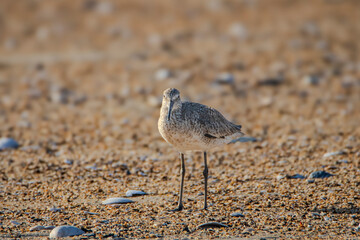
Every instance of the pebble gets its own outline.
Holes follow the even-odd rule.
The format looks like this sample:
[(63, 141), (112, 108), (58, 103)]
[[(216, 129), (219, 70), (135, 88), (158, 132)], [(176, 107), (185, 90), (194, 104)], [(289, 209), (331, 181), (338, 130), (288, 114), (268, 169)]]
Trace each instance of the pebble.
[(5, 40), (4, 44), (4, 48), (10, 50), (15, 49), (18, 44), (17, 40), (13, 38), (9, 38)]
[(242, 40), (244, 40), (248, 38), (249, 34), (247, 28), (241, 23), (233, 23), (229, 28), (229, 34)]
[(48, 209), (53, 212), (59, 212), (63, 210), (60, 208), (53, 207)]
[(28, 121), (24, 120), (19, 120), (16, 125), (18, 126), (16, 127), (25, 128), (31, 128), (32, 124)]
[(149, 97), (148, 97), (147, 101), (149, 105), (149, 106), (154, 107), (160, 107), (162, 103), (162, 98), (160, 98), (155, 96), (151, 96)]
[(324, 158), (338, 155), (343, 155), (347, 153), (343, 151), (337, 151), (335, 152), (330, 152), (323, 155)]
[(64, 162), (65, 164), (72, 165), (74, 161), (71, 159), (65, 159)]
[(26, 146), (19, 148), (23, 151), (37, 151), (41, 149), (42, 148), (38, 145), (32, 145), (28, 146)]
[(108, 15), (113, 12), (114, 8), (114, 5), (112, 3), (108, 2), (102, 2), (100, 1), (97, 5), (96, 3), (95, 10), (96, 12), (103, 15)]
[[(82, 235), (86, 237), (88, 237), (84, 239), (93, 238), (95, 238), (95, 233), (86, 233)], [(121, 240), (123, 238), (114, 238), (112, 239), (117, 239)]]
[(231, 213), (230, 216), (237, 217), (245, 217), (245, 215), (244, 215), (239, 212), (233, 212), (235, 213)]
[(215, 80), (214, 83), (219, 84), (225, 84), (223, 85), (227, 84), (231, 85), (234, 84), (235, 80), (234, 82), (234, 76), (230, 73), (222, 73), (218, 75)]
[(338, 164), (344, 163), (347, 164), (350, 162), (346, 159), (341, 159), (335, 162)]
[(209, 223), (205, 223), (198, 226), (198, 228), (204, 229), (207, 228), (217, 228), (224, 227), (228, 227), (230, 226), (221, 223), (215, 222), (207, 222)]
[(277, 180), (280, 180), (286, 178), (286, 175), (284, 174), (278, 174), (276, 177)]
[(309, 176), (309, 178), (327, 178), (333, 176), (333, 175), (327, 172), (323, 171), (314, 171), (316, 172), (312, 172)]
[(19, 147), (19, 145), (14, 139), (10, 138), (2, 137), (4, 138), (0, 138), (0, 150), (9, 149), (15, 149)]
[(318, 85), (320, 81), (319, 79), (320, 78), (314, 75), (308, 75), (303, 78), (303, 82), (307, 85), (314, 85), (312, 86)]
[(100, 213), (91, 212), (87, 211), (84, 211), (84, 214), (95, 215), (100, 215)]
[(11, 220), (10, 222), (15, 225), (20, 225), (22, 223), (16, 222), (18, 221)]
[(320, 216), (320, 214), (316, 212), (312, 212), (314, 213), (311, 213), (311, 216), (315, 218), (319, 218)]
[(264, 97), (259, 100), (259, 105), (262, 107), (268, 107), (272, 105), (274, 101), (275, 100), (271, 97)]
[(358, 225), (356, 228), (353, 229), (357, 232), (360, 232), (360, 225), (359, 223), (359, 227)]
[(71, 94), (70, 90), (64, 88), (60, 88), (56, 86), (54, 86), (51, 90), (50, 95), (51, 101), (55, 103), (66, 104), (69, 102), (69, 97), (70, 99)]
[(314, 183), (316, 181), (313, 179), (307, 179), (307, 182), (310, 183)]
[(306, 177), (300, 174), (296, 174), (294, 175), (289, 176), (286, 178), (293, 179), (305, 179)]
[(130, 199), (124, 198), (114, 197), (116, 198), (110, 198), (102, 202), (103, 205), (120, 204), (133, 203), (134, 201)]
[(81, 235), (85, 233), (84, 231), (78, 228), (77, 227), (64, 225), (65, 226), (59, 226), (53, 229), (50, 233), (49, 237), (52, 238), (69, 237), (74, 236)]
[(280, 76), (276, 77), (272, 77), (266, 78), (262, 80), (260, 80), (256, 83), (259, 85), (262, 86), (277, 86), (283, 83), (284, 82), (284, 78)]
[(301, 31), (305, 34), (311, 36), (319, 36), (320, 34), (320, 30), (317, 24), (314, 22), (308, 21), (310, 22), (303, 23), (305, 24), (301, 27)]
[(244, 230), (243, 233), (244, 234), (248, 234), (254, 231), (256, 231), (252, 228), (248, 228)]
[(32, 227), (28, 230), (33, 231), (39, 231), (44, 229), (44, 226), (38, 225), (33, 227)]
[(154, 34), (150, 34), (147, 38), (147, 43), (152, 46), (157, 47), (161, 46), (161, 43), (162, 45), (164, 41), (163, 40), (162, 36), (160, 34), (152, 33)]
[(138, 196), (145, 195), (148, 193), (138, 190), (129, 190), (126, 192), (126, 196), (129, 197)]
[(172, 72), (170, 70), (166, 69), (160, 69), (156, 71), (155, 75), (155, 79), (159, 81), (162, 81), (167, 79), (171, 77), (172, 76)]

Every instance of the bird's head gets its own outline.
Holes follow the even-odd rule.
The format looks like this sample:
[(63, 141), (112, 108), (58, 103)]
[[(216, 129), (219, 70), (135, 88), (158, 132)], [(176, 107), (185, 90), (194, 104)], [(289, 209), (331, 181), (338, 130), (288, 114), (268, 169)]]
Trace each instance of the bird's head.
[(171, 116), (171, 112), (175, 106), (175, 108), (176, 108), (181, 105), (180, 93), (177, 89), (173, 88), (169, 88), (165, 90), (163, 94), (163, 104), (167, 106), (168, 108), (167, 120), (169, 121)]

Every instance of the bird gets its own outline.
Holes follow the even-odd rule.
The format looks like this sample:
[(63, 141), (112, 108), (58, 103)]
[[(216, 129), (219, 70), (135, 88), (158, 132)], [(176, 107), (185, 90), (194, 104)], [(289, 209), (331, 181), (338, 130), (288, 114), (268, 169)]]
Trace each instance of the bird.
[(179, 151), (181, 163), (181, 171), (180, 169), (181, 179), (178, 204), (176, 208), (170, 211), (179, 211), (183, 210), (183, 192), (185, 172), (185, 166), (184, 153), (191, 151), (199, 151), (203, 152), (204, 166), (203, 174), (204, 178), (204, 210), (208, 209), (207, 200), (208, 171), (207, 158), (207, 152), (217, 147), (230, 143), (232, 140), (237, 139), (245, 134), (241, 131), (242, 126), (233, 123), (226, 119), (220, 112), (215, 109), (202, 104), (188, 101), (182, 101), (180, 97), (180, 91), (174, 88), (168, 88), (163, 92), (162, 105), (160, 111), (160, 116), (158, 122), (158, 130), (165, 141), (169, 143)]

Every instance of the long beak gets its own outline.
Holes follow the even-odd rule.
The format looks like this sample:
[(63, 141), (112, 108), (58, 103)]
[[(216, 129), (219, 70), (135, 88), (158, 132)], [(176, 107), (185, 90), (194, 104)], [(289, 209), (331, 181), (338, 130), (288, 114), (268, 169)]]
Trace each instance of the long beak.
[(170, 100), (170, 102), (168, 112), (167, 120), (170, 121), (171, 113), (173, 106), (174, 102)]

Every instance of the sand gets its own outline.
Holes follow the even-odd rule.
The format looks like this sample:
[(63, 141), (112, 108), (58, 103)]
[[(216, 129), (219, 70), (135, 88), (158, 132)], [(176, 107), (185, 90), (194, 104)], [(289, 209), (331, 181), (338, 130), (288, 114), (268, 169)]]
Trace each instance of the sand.
[[(105, 239), (137, 238), (220, 239), (238, 238), (261, 239), (358, 239), (360, 235), (360, 126), (360, 2), (356, 1), (226, 1), (32, 1), (3, 0), (0, 9), (0, 137), (11, 137), (20, 144), (19, 148), (0, 151), (0, 238), (47, 239), (51, 230), (29, 231), (33, 226), (52, 226), (71, 225), (83, 229), (86, 234), (74, 238)], [(232, 121), (242, 125), (247, 136), (256, 138), (256, 142), (234, 143), (208, 153), (209, 169), (209, 211), (203, 211), (203, 162), (201, 153), (186, 153), (186, 173), (184, 195), (184, 211), (168, 212), (177, 206), (180, 163), (177, 151), (162, 139), (157, 129), (162, 93), (168, 86), (179, 89), (183, 98), (214, 107)], [(143, 190), (147, 195), (129, 198), (135, 202), (116, 206), (101, 205), (102, 201), (114, 197), (124, 197), (127, 190)], [(229, 227), (201, 229), (197, 226), (209, 222), (219, 222)], [(309, 178), (314, 171), (324, 171), (333, 175), (326, 178)], [(232, 76), (224, 81), (222, 73)], [(239, 212), (239, 217), (230, 216)]]

